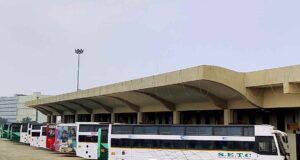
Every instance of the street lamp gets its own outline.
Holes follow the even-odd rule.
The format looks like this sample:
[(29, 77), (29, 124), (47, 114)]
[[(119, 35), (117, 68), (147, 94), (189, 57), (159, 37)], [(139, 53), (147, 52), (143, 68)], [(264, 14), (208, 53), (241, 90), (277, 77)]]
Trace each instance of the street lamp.
[(75, 52), (78, 56), (78, 63), (77, 78), (77, 91), (79, 91), (79, 82), (80, 68), (80, 55), (83, 54), (84, 50), (85, 49), (75, 49)]

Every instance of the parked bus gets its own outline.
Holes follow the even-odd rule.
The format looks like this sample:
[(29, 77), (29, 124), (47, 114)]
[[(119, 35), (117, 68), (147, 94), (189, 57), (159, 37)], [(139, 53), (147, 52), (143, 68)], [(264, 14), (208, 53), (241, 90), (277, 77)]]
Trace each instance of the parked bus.
[(3, 131), (2, 138), (8, 138), (9, 136), (9, 131), (10, 125), (8, 124), (4, 124), (3, 127)]
[(240, 126), (231, 125), (227, 126), (201, 126), (193, 125), (189, 126), (171, 125), (113, 125), (109, 131), (109, 143), (110, 147), (109, 152), (109, 160), (116, 160), (191, 160), (203, 159), (208, 160), (230, 160), (234, 159), (245, 160), (289, 160), (289, 155), (284, 148), (282, 143), (287, 143), (287, 135), (280, 131), (274, 129), (274, 127), (268, 125)]
[(97, 159), (98, 141), (98, 131), (100, 127), (102, 130), (102, 135), (106, 135), (106, 141), (108, 137), (108, 130), (109, 124), (104, 124), (92, 122), (78, 122), (76, 123), (77, 127), (77, 145), (76, 156), (81, 157), (87, 159)]
[(29, 140), (28, 129), (30, 125), (30, 123), (25, 123), (21, 125), (20, 140), (21, 143), (29, 144)]
[(3, 134), (3, 128), (4, 124), (0, 124), (0, 138), (2, 138)]
[(32, 124), (31, 127), (30, 134), (31, 132), (30, 136), (31, 134), (30, 138), (31, 136), (30, 141), (30, 146), (37, 147), (39, 147), (39, 141), (41, 134), (41, 127), (44, 125), (42, 124)]
[(40, 132), (40, 136), (38, 140), (38, 147), (43, 148), (47, 149), (46, 148), (46, 135), (47, 125), (42, 125), (44, 126), (41, 126)]
[(24, 123), (15, 123), (11, 125), (10, 140), (11, 140), (15, 142), (20, 142), (21, 127), (23, 124)]
[(47, 149), (52, 150), (54, 151), (55, 149), (54, 145), (55, 141), (55, 140), (56, 124), (48, 124), (46, 130), (46, 147)]
[(76, 128), (77, 128), (76, 124), (58, 124), (56, 128), (55, 138), (55, 142), (54, 147), (55, 147), (55, 151), (61, 152), (74, 153), (76, 152)]
[(9, 139), (11, 139), (12, 131), (12, 126), (16, 123), (11, 123), (8, 128), (8, 132), (7, 139), (11, 140)]

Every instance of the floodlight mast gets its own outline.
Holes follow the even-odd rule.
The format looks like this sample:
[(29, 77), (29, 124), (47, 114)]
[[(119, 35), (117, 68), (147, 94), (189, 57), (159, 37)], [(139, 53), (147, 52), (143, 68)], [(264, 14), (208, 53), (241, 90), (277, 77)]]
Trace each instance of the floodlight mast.
[(78, 61), (77, 76), (77, 91), (81, 90), (79, 88), (80, 73), (80, 55), (83, 54), (84, 50), (85, 49), (75, 49), (75, 53), (76, 53), (78, 57)]

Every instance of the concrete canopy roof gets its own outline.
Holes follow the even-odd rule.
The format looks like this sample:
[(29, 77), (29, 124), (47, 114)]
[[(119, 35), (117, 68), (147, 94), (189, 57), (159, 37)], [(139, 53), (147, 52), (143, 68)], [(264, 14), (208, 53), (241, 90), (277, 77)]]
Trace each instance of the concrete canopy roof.
[[(111, 113), (115, 107), (129, 107), (134, 112), (139, 112), (141, 106), (157, 105), (161, 105), (170, 111), (176, 110), (176, 105), (183, 103), (194, 103), (209, 102), (221, 109), (231, 108), (233, 102), (240, 100), (244, 102), (240, 105), (247, 105), (255, 108), (278, 107), (285, 105), (284, 107), (293, 107), (300, 106), (300, 101), (298, 102), (300, 90), (300, 65), (271, 69), (245, 73), (232, 71), (221, 67), (205, 65), (148, 77), (99, 87), (54, 96), (32, 101), (26, 103), (27, 106), (36, 108), (45, 114), (62, 114), (66, 111), (74, 113), (78, 110), (83, 110), (87, 113), (92, 113), (94, 109), (102, 108), (104, 112)], [(271, 100), (272, 95), (268, 95), (268, 88), (274, 93), (282, 94), (286, 96), (277, 96), (286, 98), (276, 104)]]

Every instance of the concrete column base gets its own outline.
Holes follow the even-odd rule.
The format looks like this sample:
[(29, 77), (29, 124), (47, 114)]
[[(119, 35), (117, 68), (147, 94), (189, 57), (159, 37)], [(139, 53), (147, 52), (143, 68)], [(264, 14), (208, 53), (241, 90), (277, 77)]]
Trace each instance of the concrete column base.
[(233, 123), (233, 117), (234, 119), (233, 115), (233, 111), (229, 109), (224, 109), (224, 125), (228, 125), (232, 123)]
[(91, 114), (91, 122), (94, 122), (94, 116), (95, 118), (94, 114)]
[(178, 111), (173, 111), (173, 124), (180, 124), (180, 112)]
[(143, 113), (139, 112), (137, 114), (137, 124), (142, 124), (143, 122)]
[(78, 114), (75, 114), (75, 122), (78, 122)]
[(115, 114), (113, 113), (111, 113), (111, 122), (112, 124), (115, 123)]
[(61, 123), (65, 123), (65, 116), (63, 115), (61, 115)]

